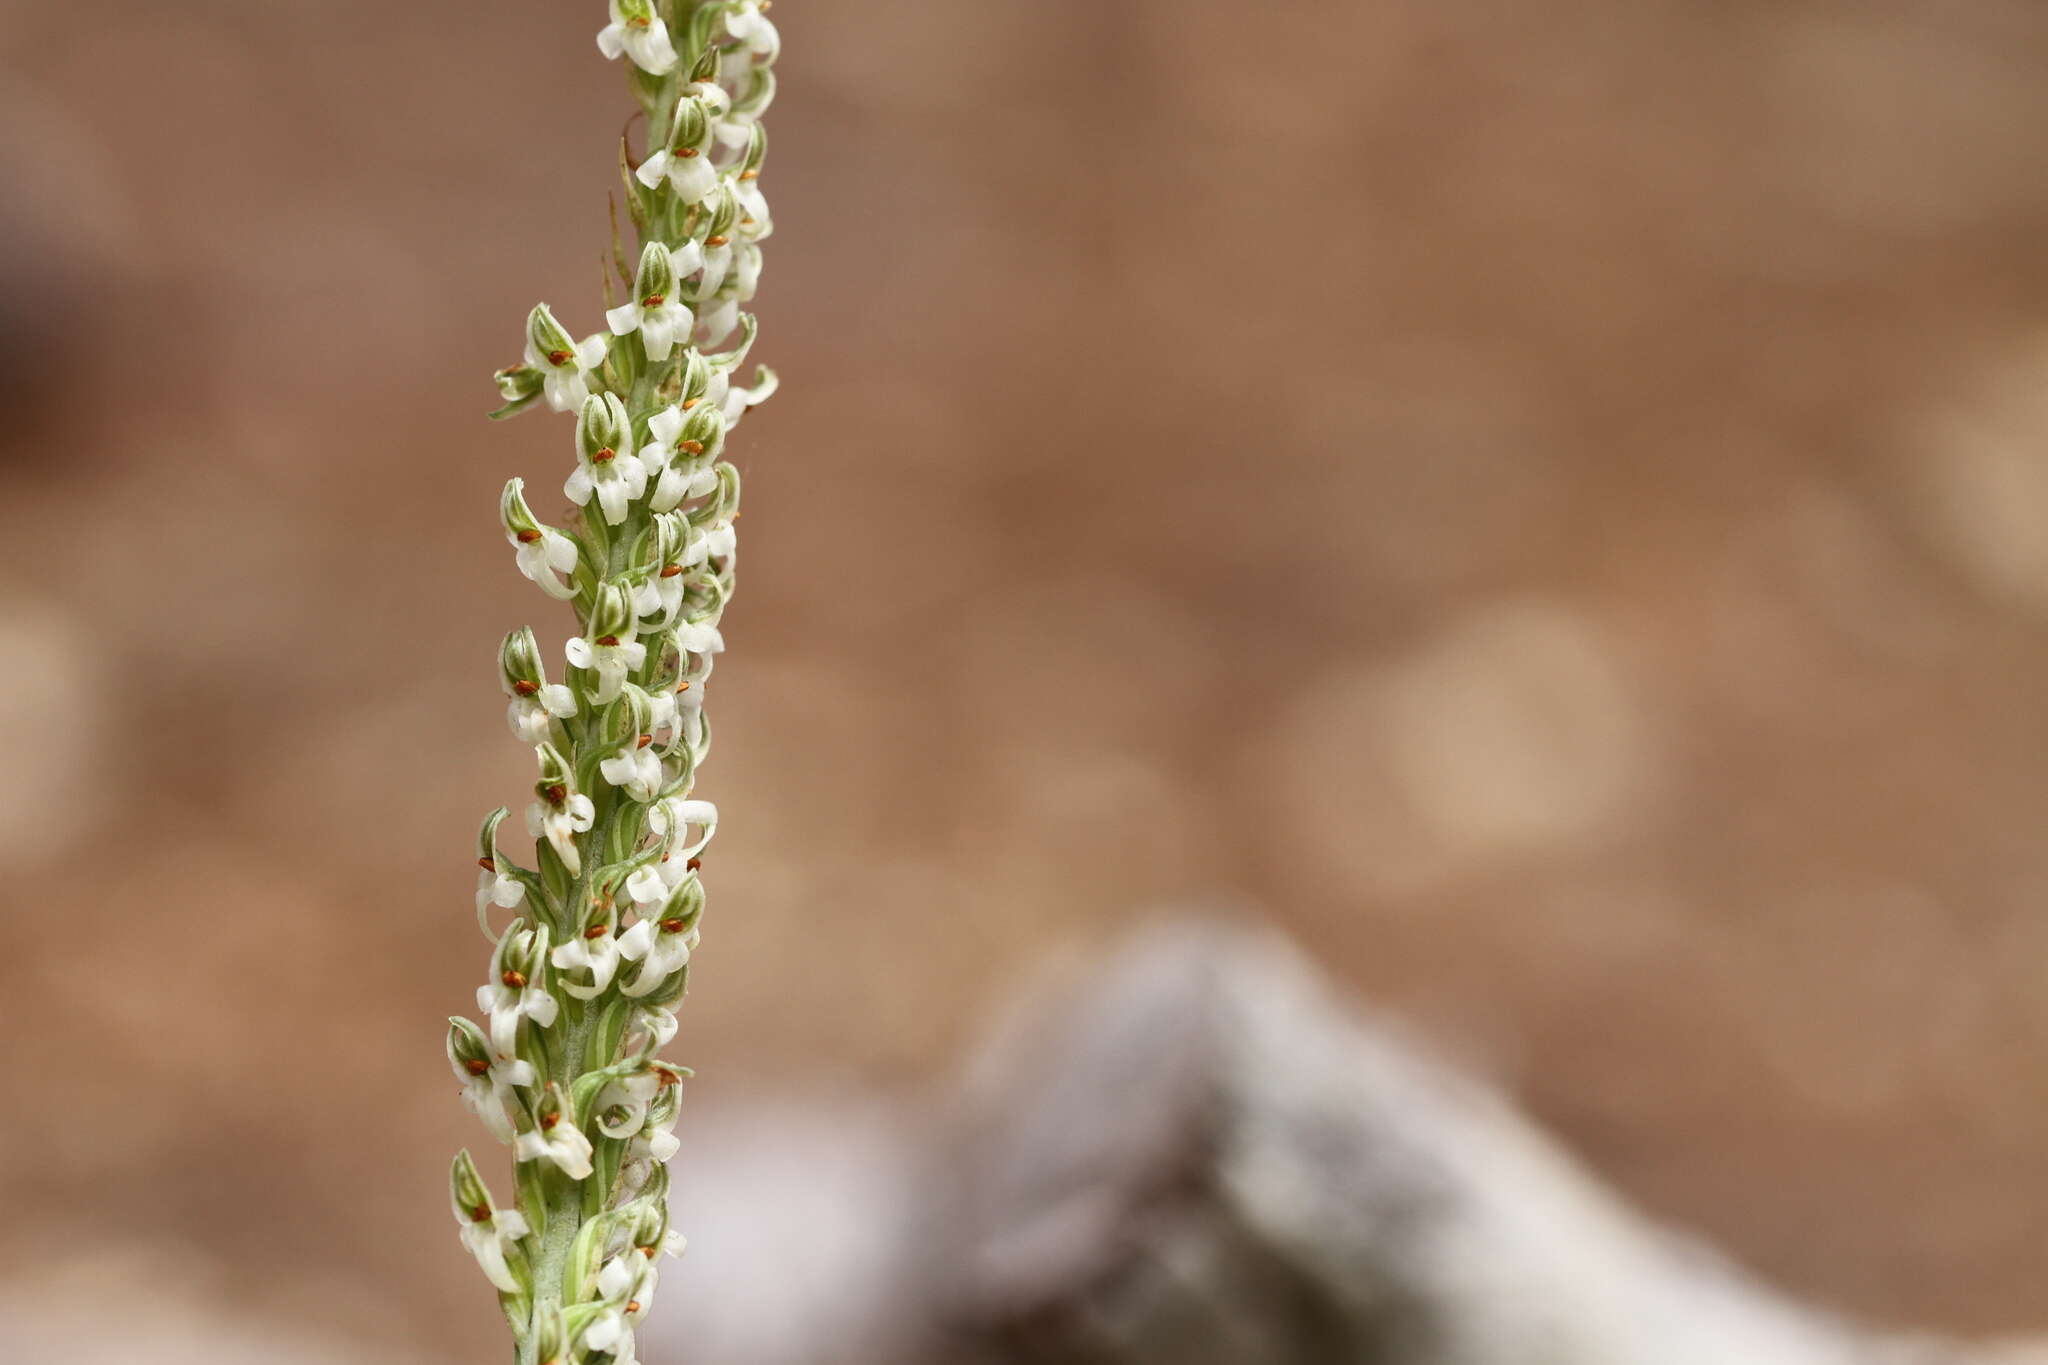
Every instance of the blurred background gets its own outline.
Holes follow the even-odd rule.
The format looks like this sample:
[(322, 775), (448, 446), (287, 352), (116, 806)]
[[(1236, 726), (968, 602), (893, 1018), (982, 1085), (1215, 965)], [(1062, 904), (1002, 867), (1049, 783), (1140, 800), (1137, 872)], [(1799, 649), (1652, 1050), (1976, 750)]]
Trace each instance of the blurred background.
[[(1158, 908), (1240, 903), (1294, 936), (1333, 976), (1504, 1086), (1653, 1216), (1697, 1229), (1795, 1292), (1850, 1311), (1968, 1333), (2039, 1325), (2048, 1198), (2048, 10), (2024, 0), (1317, 0), (784, 4), (759, 349), (785, 385), (736, 442), (749, 493), (742, 581), (713, 695), (719, 744), (699, 792), (721, 806), (705, 947), (675, 1056), (698, 1069), (683, 1127), (685, 1189), (755, 1115), (915, 1106), (957, 1067), (992, 1009), (1047, 957), (1089, 952)], [(0, 6), (0, 476), (9, 573), (0, 585), (7, 987), (0, 999), (0, 1314), (168, 1338), (223, 1313), (262, 1350), (300, 1359), (496, 1359), (502, 1330), (445, 1209), (445, 1158), (478, 1138), (440, 1052), (485, 963), (470, 911), (477, 818), (524, 798), (531, 762), (504, 730), (494, 651), (504, 630), (558, 612), (516, 574), (494, 518), (502, 480), (523, 473), (549, 516), (571, 452), (560, 421), (484, 422), (536, 299), (592, 331), (623, 87), (592, 45), (601, 3), (222, 0), (61, 8), (10, 0)], [(660, 1310), (686, 1342), (706, 1267), (773, 1220), (683, 1210), (694, 1248)]]

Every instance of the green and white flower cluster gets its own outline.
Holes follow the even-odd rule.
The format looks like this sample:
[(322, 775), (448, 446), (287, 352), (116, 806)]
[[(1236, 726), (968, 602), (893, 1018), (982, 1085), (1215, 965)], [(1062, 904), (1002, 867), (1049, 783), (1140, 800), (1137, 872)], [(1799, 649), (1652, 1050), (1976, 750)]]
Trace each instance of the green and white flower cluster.
[(702, 707), (734, 581), (740, 479), (723, 455), (729, 434), (776, 384), (764, 367), (750, 385), (735, 382), (756, 330), (743, 308), (754, 296), (771, 219), (759, 183), (779, 39), (762, 0), (611, 0), (598, 49), (625, 62), (649, 130), (643, 155), (621, 143), (622, 193), (641, 246), (629, 260), (615, 228), (603, 331), (577, 339), (544, 304), (528, 317), (524, 363), (498, 373), (504, 416), (538, 405), (574, 414), (575, 465), (562, 490), (579, 511), (560, 527), (541, 522), (516, 477), (505, 487), (500, 516), (519, 571), (578, 615), (557, 682), (531, 629), (514, 631), (499, 652), (511, 732), (533, 750), (538, 775), (525, 816), (536, 865), (521, 867), (498, 851), (501, 808), (482, 825), (476, 912), (496, 947), (477, 1004), (483, 1020), (451, 1019), (447, 1053), (468, 1105), (513, 1155), (516, 1201), (501, 1208), (466, 1150), (452, 1168), (454, 1216), (513, 1327), (519, 1365), (633, 1365), (635, 1326), (651, 1306), (660, 1253), (680, 1250), (665, 1198), (683, 1071), (655, 1055), (674, 1035), (704, 906), (700, 859), (717, 825), (716, 807), (690, 796), (712, 736)]

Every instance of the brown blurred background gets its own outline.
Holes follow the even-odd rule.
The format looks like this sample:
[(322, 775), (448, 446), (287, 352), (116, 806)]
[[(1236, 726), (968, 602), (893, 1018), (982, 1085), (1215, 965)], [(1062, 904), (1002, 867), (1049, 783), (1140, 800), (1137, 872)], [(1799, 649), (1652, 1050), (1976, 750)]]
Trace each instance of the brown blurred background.
[[(712, 697), (720, 742), (700, 793), (721, 804), (707, 943), (676, 1055), (698, 1068), (683, 1164), (713, 1163), (720, 1114), (779, 1095), (919, 1095), (1029, 967), (1163, 905), (1253, 904), (1351, 983), (1512, 1088), (1622, 1189), (1808, 1296), (1888, 1319), (1975, 1332), (2040, 1324), (2048, 1217), (2048, 10), (2027, 0), (1455, 0), (785, 4), (760, 349), (786, 383), (736, 442), (748, 489), (743, 583)], [(469, 910), (476, 819), (531, 781), (495, 688), (501, 632), (560, 613), (516, 575), (494, 519), (502, 479), (523, 473), (556, 511), (568, 426), (481, 420), (535, 299), (591, 331), (622, 88), (591, 42), (603, 4), (254, 0), (65, 7), (0, 3), (0, 479), (9, 571), (0, 592), (6, 747), (0, 842), (7, 903), (0, 1314), (90, 1304), (91, 1328), (220, 1312), (332, 1335), (343, 1358), (486, 1359), (500, 1331), (445, 1212), (444, 1159), (475, 1132), (441, 1060), (442, 1015), (464, 1009), (485, 961)]]

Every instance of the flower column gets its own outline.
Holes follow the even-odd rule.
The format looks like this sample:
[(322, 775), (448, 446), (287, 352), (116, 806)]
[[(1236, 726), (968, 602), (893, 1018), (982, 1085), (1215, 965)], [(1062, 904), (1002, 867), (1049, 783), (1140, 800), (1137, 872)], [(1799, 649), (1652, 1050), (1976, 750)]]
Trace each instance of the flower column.
[(750, 386), (734, 382), (756, 331), (748, 315), (771, 222), (759, 182), (779, 39), (762, 0), (612, 0), (597, 47), (625, 64), (649, 131), (642, 154), (621, 145), (623, 197), (640, 242), (630, 257), (615, 235), (602, 310), (607, 328), (578, 338), (543, 304), (528, 316), (523, 364), (498, 372), (502, 417), (539, 405), (574, 415), (573, 464), (562, 491), (577, 510), (559, 527), (538, 519), (518, 478), (505, 487), (500, 518), (520, 572), (577, 614), (556, 681), (530, 628), (512, 632), (498, 656), (511, 731), (535, 756), (536, 778), (524, 825), (536, 844), (531, 868), (499, 851), (500, 808), (481, 830), (476, 911), (496, 947), (477, 1001), (483, 1020), (451, 1019), (446, 1051), (466, 1102), (513, 1157), (514, 1201), (501, 1207), (468, 1151), (457, 1157), (450, 1180), (456, 1223), (511, 1324), (519, 1365), (628, 1365), (658, 1278), (658, 1257), (682, 1245), (667, 1223), (667, 1171), (684, 1072), (655, 1055), (673, 1037), (706, 902), (700, 867), (718, 812), (690, 794), (712, 738), (703, 705), (735, 572), (740, 477), (723, 455), (730, 433), (775, 384), (764, 368)]

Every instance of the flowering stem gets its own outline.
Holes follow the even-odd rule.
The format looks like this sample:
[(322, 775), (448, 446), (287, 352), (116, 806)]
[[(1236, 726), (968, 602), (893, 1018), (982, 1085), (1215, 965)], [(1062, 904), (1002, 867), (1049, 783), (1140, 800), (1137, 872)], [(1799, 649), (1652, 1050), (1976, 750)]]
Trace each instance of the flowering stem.
[[(681, 1250), (669, 1227), (667, 1171), (685, 1071), (656, 1056), (673, 1035), (705, 904), (700, 857), (715, 831), (717, 808), (690, 795), (712, 737), (702, 706), (736, 569), (739, 474), (722, 456), (729, 433), (776, 385), (767, 369), (745, 388), (734, 381), (756, 332), (741, 306), (753, 297), (771, 221), (759, 184), (779, 39), (761, 0), (608, 0), (611, 20), (597, 38), (606, 57), (625, 57), (650, 137), (639, 155), (621, 145), (622, 195), (640, 242), (632, 261), (616, 242), (605, 300), (607, 331), (576, 340), (542, 304), (527, 319), (525, 363), (498, 372), (504, 417), (539, 405), (575, 414), (576, 464), (562, 490), (581, 510), (566, 528), (540, 523), (515, 478), (501, 497), (500, 516), (521, 573), (577, 614), (563, 682), (551, 682), (532, 630), (513, 631), (499, 652), (511, 730), (533, 750), (539, 772), (525, 824), (536, 840), (534, 867), (515, 865), (497, 847), (503, 808), (483, 822), (476, 910), (494, 944), (490, 979), (477, 995), (485, 1023), (451, 1018), (447, 1053), (467, 1101), (494, 1136), (514, 1147), (515, 1203), (501, 1209), (467, 1151), (456, 1158), (450, 1190), (462, 1237), (498, 1293), (522, 1365), (634, 1365), (634, 1331), (653, 1300), (659, 1254)], [(501, 932), (489, 928), (493, 908), (520, 912)]]

